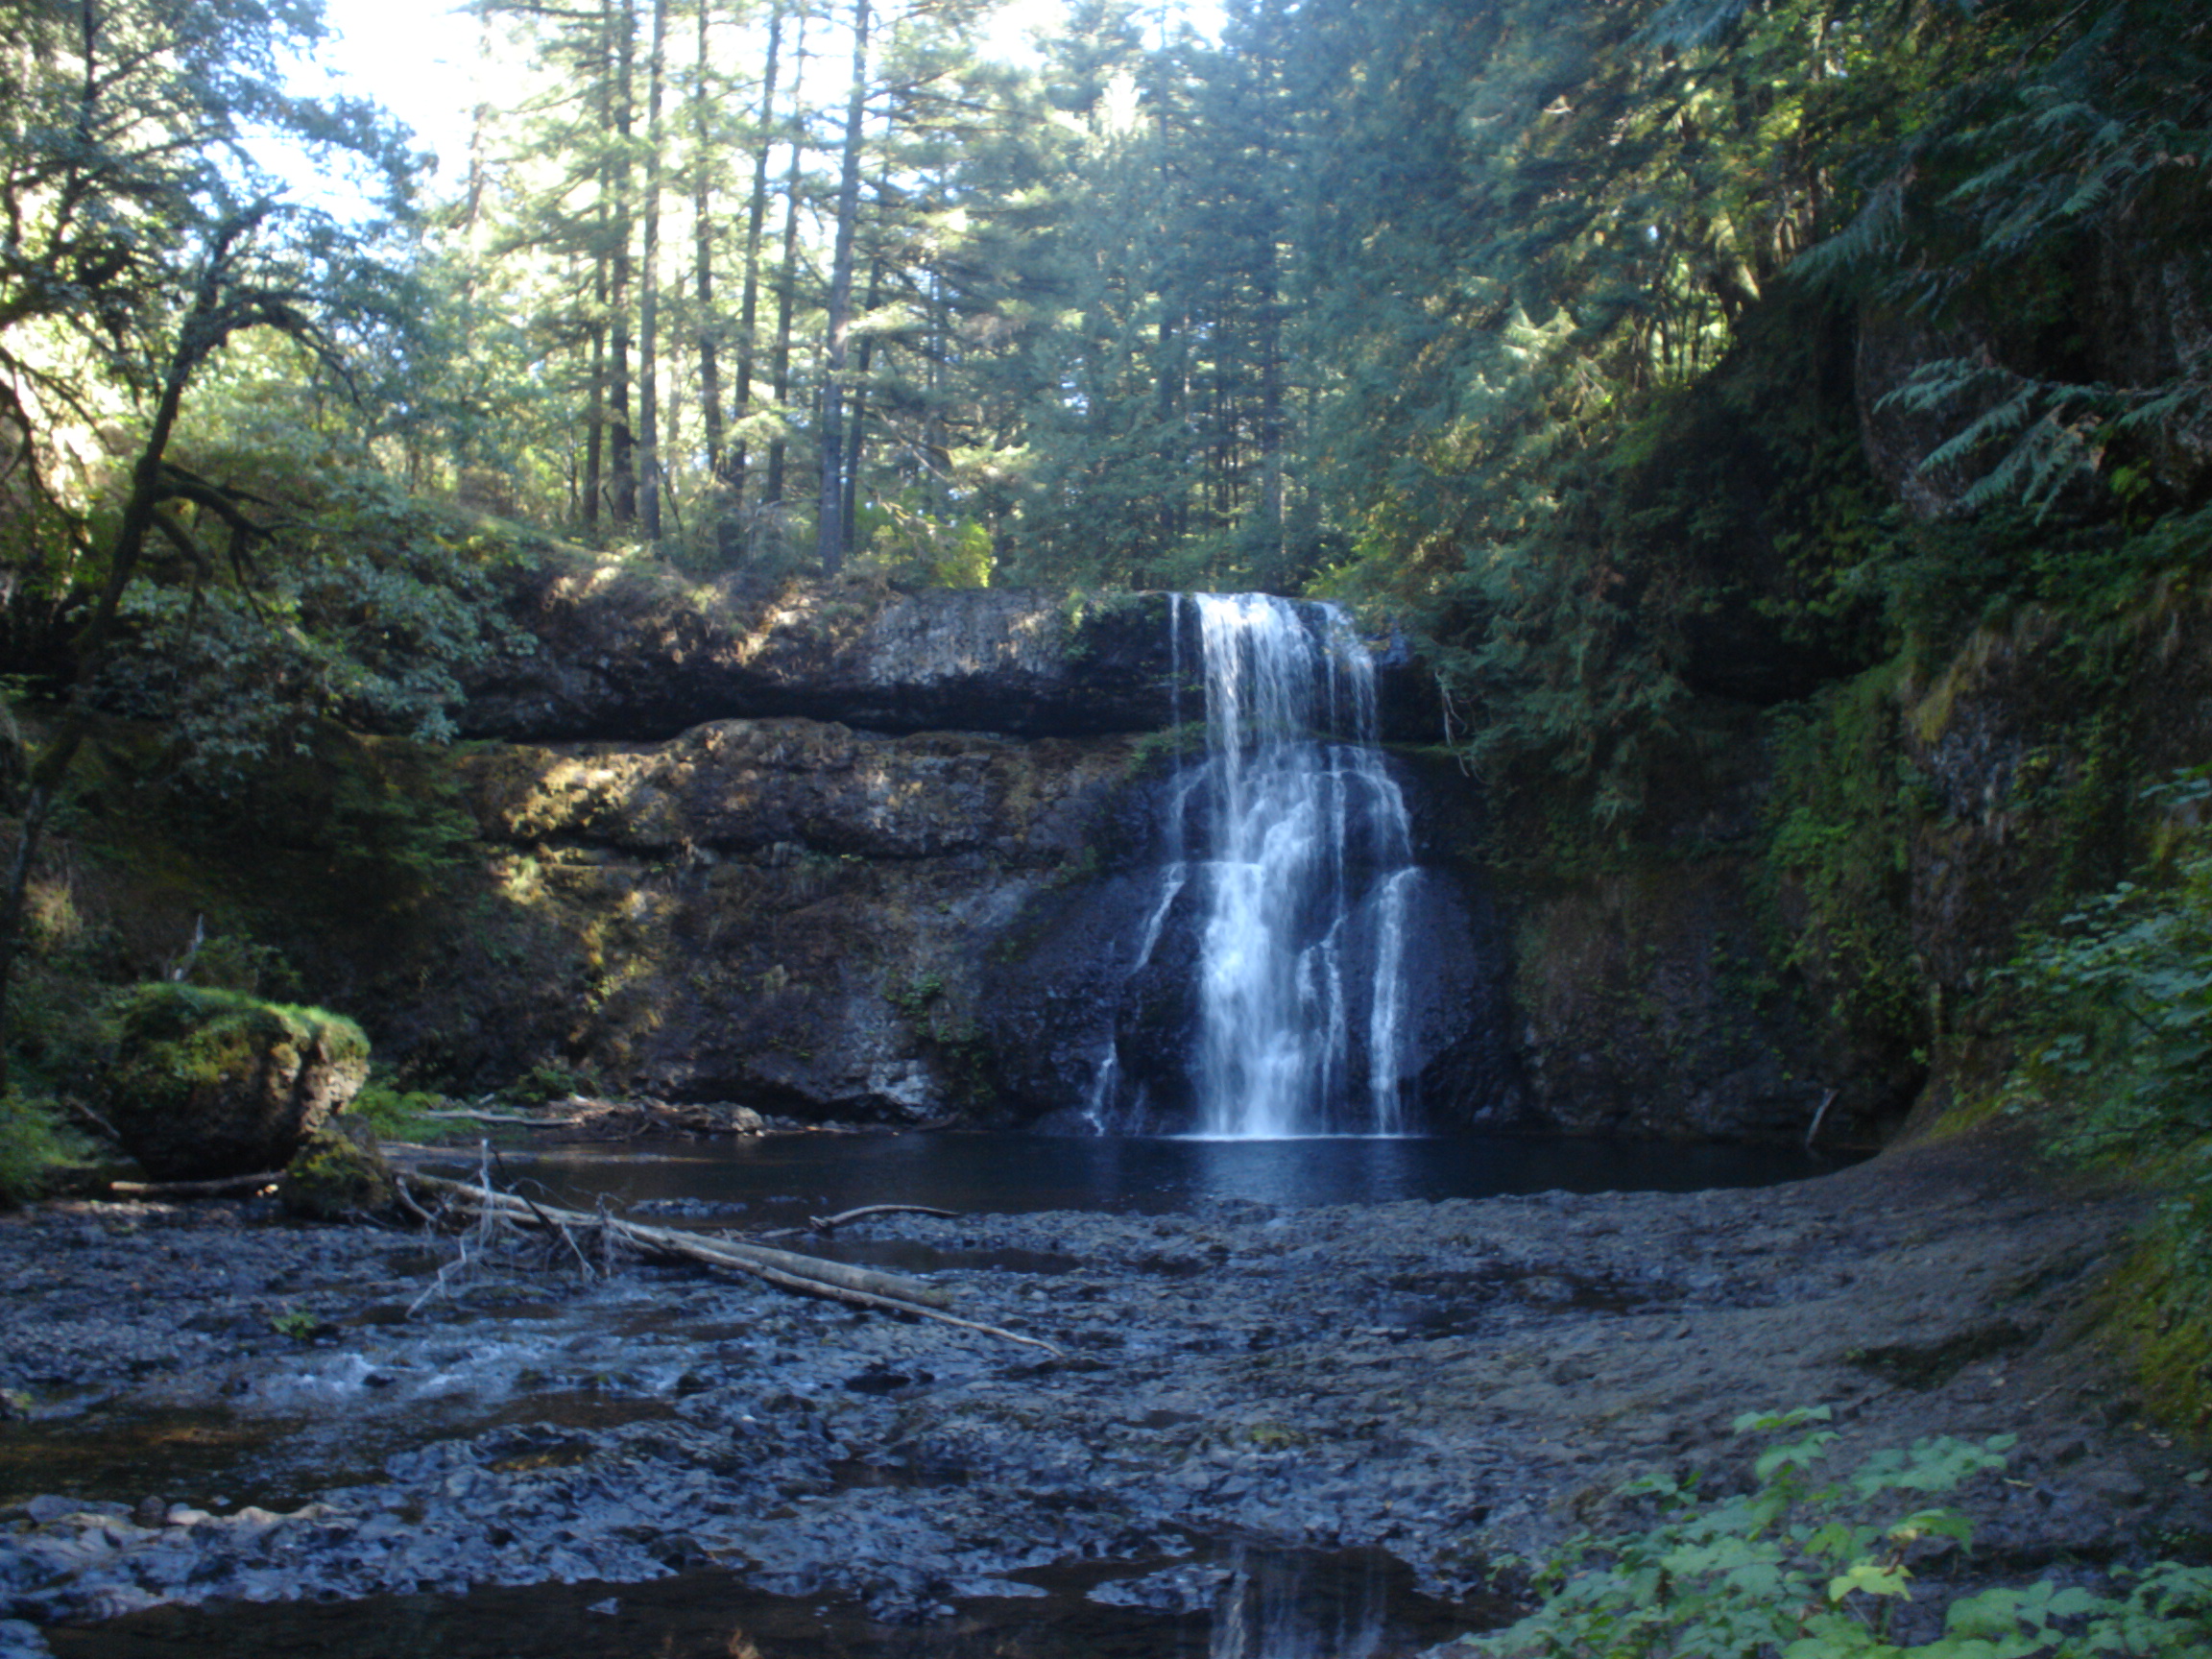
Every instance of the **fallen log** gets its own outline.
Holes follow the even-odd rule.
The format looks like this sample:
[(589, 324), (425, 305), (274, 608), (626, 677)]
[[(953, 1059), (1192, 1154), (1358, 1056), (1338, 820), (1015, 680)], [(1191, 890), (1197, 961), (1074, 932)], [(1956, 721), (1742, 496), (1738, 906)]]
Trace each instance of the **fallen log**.
[(149, 1183), (115, 1180), (108, 1182), (108, 1193), (122, 1197), (179, 1197), (220, 1196), (240, 1191), (253, 1190), (276, 1184), (281, 1179), (282, 1170), (203, 1180)]
[(516, 1222), (563, 1232), (596, 1232), (650, 1257), (683, 1260), (748, 1274), (781, 1289), (860, 1308), (922, 1317), (1060, 1355), (1056, 1344), (947, 1312), (951, 1298), (944, 1291), (920, 1281), (720, 1237), (678, 1231), (536, 1203), (482, 1186), (418, 1174), (410, 1179), (427, 1190)]

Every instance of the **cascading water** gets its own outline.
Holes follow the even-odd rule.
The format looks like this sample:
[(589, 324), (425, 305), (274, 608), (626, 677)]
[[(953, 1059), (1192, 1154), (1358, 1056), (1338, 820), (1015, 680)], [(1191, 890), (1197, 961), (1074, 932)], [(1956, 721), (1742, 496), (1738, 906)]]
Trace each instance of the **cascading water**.
[[(1199, 1038), (1194, 1075), (1199, 1133), (1219, 1138), (1273, 1138), (1330, 1133), (1398, 1134), (1405, 1128), (1399, 1082), (1406, 911), (1415, 879), (1407, 805), (1376, 745), (1374, 662), (1338, 609), (1262, 595), (1193, 595), (1203, 654), (1209, 743), (1201, 786), (1183, 799), (1205, 816), (1206, 849), (1195, 875), (1202, 913), (1197, 993)], [(1167, 878), (1178, 889), (1187, 878), (1178, 857)]]

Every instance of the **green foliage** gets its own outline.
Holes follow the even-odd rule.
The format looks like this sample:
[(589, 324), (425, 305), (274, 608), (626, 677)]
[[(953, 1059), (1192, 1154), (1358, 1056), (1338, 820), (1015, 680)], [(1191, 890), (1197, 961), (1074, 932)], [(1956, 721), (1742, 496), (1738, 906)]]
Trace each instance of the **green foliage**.
[[(2111, 1595), (2048, 1581), (1988, 1589), (1951, 1601), (1940, 1636), (1911, 1644), (1890, 1637), (1893, 1609), (1911, 1599), (1915, 1565), (1971, 1544), (1973, 1523), (1960, 1510), (1922, 1503), (2004, 1468), (2009, 1434), (1976, 1443), (1940, 1436), (1874, 1455), (1846, 1477), (1821, 1475), (1836, 1434), (1815, 1428), (1760, 1452), (1748, 1492), (1711, 1500), (1668, 1477), (1648, 1478), (1623, 1490), (1657, 1503), (1660, 1520), (1641, 1534), (1576, 1538), (1535, 1575), (1543, 1605), (1507, 1629), (1464, 1639), (1461, 1645), (1492, 1659), (1685, 1659), (1701, 1654), (1791, 1659), (2085, 1659), (2093, 1655), (2160, 1656), (2194, 1650), (2212, 1630), (2212, 1569), (2161, 1562)], [(1827, 1407), (1739, 1418), (1737, 1432), (1778, 1435), (1828, 1421)]]
[(188, 950), (187, 956), (176, 971), (182, 983), (278, 999), (297, 993), (301, 985), (300, 975), (279, 949), (233, 932), (212, 932)]
[(17, 1207), (40, 1195), (57, 1180), (83, 1165), (90, 1149), (86, 1141), (65, 1126), (55, 1103), (11, 1091), (0, 1094), (0, 1209)]
[(320, 1322), (312, 1313), (297, 1309), (287, 1309), (269, 1317), (269, 1328), (275, 1334), (299, 1341), (306, 1341), (312, 1338), (320, 1327)]
[(402, 735), (432, 745), (451, 741), (464, 675), (532, 648), (496, 604), (495, 575), (517, 555), (513, 542), (411, 498), (341, 436), (292, 424), (275, 437), (237, 432), (203, 444), (194, 464), (250, 491), (270, 529), (252, 565), (228, 584), (211, 585), (182, 561), (156, 568), (125, 597), (123, 643), (103, 665), (95, 695), (110, 710), (163, 721), (171, 733), (178, 777), (189, 786), (220, 795), (234, 793), (269, 762), (306, 754), (328, 726)]
[(868, 551), (868, 562), (881, 566), (892, 579), (943, 588), (970, 589), (990, 587), (995, 558), (993, 539), (989, 527), (979, 519), (959, 515), (942, 516), (931, 512), (922, 491), (907, 491), (900, 496), (882, 496), (861, 507), (855, 527), (857, 540)]
[(2006, 976), (2020, 998), (2012, 1019), (2022, 1058), (2005, 1091), (2011, 1110), (2038, 1113), (2054, 1144), (2071, 1156), (2147, 1172), (2163, 1193), (2145, 1229), (2134, 1275), (2116, 1296), (2116, 1310), (2163, 1412), (2202, 1429), (2212, 1411), (2212, 1104), (2202, 1084), (2212, 1048), (2212, 834), (2200, 822), (2212, 782), (2200, 767), (2148, 792), (2165, 815), (2163, 845), (2155, 861), (2027, 938)]
[(346, 1109), (346, 1117), (363, 1122), (378, 1139), (406, 1142), (431, 1142), (457, 1133), (452, 1123), (427, 1116), (447, 1107), (446, 1098), (433, 1092), (403, 1090), (371, 1080), (360, 1089)]
[(520, 1104), (538, 1105), (589, 1091), (592, 1086), (591, 1079), (585, 1073), (560, 1063), (544, 1062), (533, 1066), (528, 1071), (509, 1084), (503, 1092), (507, 1098)]
[[(1910, 1044), (1924, 1037), (1922, 999), (1908, 921), (1909, 854), (1917, 781), (1898, 743), (1897, 671), (1888, 665), (1829, 689), (1807, 705), (1787, 706), (1772, 716), (1776, 780), (1768, 809), (1769, 837), (1766, 856), (1780, 960), (1803, 972), (1831, 998), (1839, 1019), (1861, 1032)], [(1795, 902), (1782, 894), (1781, 882), (1795, 890)]]
[(2052, 927), (2027, 940), (2008, 976), (2028, 1000), (2021, 1014), (2029, 1070), (2063, 1078), (2087, 1108), (2064, 1132), (2068, 1148), (2091, 1156), (2132, 1155), (2192, 1147), (2212, 1140), (2212, 1103), (2200, 1084), (2212, 1049), (2212, 838), (2196, 823), (2205, 802), (2212, 799), (2212, 779), (2200, 768), (2149, 792), (2167, 816), (2170, 842), (2158, 863), (2104, 892), (2088, 897)]

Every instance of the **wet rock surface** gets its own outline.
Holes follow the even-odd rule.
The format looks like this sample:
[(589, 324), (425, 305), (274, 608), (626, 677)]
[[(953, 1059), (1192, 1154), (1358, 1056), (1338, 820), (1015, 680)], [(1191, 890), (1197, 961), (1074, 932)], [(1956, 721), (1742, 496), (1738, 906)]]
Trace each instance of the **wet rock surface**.
[[(932, 1621), (965, 1599), (1026, 1592), (1007, 1575), (1065, 1560), (1179, 1557), (1199, 1534), (1323, 1547), (1381, 1545), (1445, 1596), (1478, 1591), (1502, 1555), (1538, 1551), (1581, 1525), (1619, 1521), (1618, 1483), (1647, 1471), (1748, 1467), (1729, 1424), (1745, 1410), (1830, 1405), (1849, 1455), (1939, 1434), (2022, 1436), (2007, 1477), (1971, 1489), (1980, 1571), (2034, 1571), (2062, 1556), (2104, 1562), (2212, 1528), (2189, 1454), (2153, 1431), (2089, 1335), (2093, 1291), (2126, 1235), (2125, 1204), (2070, 1189), (1997, 1143), (1945, 1143), (1791, 1187), (1735, 1192), (1538, 1197), (1295, 1211), (1226, 1204), (1190, 1216), (895, 1217), (867, 1235), (968, 1263), (937, 1274), (969, 1314), (1057, 1344), (1059, 1358), (955, 1330), (801, 1302), (748, 1286), (634, 1269), (586, 1290), (526, 1273), (406, 1315), (432, 1266), (413, 1239), (363, 1230), (241, 1226), (235, 1210), (60, 1207), (0, 1222), (0, 1377), (30, 1420), (8, 1426), (0, 1619), (95, 1621), (160, 1602), (348, 1597), (553, 1581), (633, 1582), (716, 1565), (767, 1592), (851, 1597), (886, 1622)], [(156, 1455), (62, 1484), (55, 1446), (195, 1411), (241, 1448), (195, 1473)], [(269, 1501), (241, 1503), (255, 1465)]]

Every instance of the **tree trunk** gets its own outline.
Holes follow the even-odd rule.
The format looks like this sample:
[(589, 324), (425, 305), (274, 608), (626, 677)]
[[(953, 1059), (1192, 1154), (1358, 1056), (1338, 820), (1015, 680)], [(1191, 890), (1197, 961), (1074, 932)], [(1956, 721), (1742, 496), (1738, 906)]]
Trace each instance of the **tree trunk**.
[(589, 539), (595, 537), (599, 525), (607, 419), (607, 343), (608, 263), (603, 253), (594, 259), (591, 291), (592, 309), (589, 325), (590, 356), (586, 463), (582, 503), (582, 520)]
[(842, 384), (850, 325), (854, 250), (859, 197), (859, 179), (865, 117), (869, 0), (854, 0), (852, 78), (844, 140), (823, 365), (821, 440), (821, 481), (818, 501), (817, 557), (825, 575), (837, 575), (844, 560)]
[[(748, 413), (756, 363), (761, 248), (766, 208), (783, 9), (781, 0), (772, 8), (763, 67), (759, 144), (756, 157), (747, 226), (737, 366), (733, 406), (740, 422)], [(740, 429), (728, 455), (726, 475), (733, 519), (743, 511), (750, 449), (745, 433)], [(725, 553), (735, 551), (726, 538)], [(803, 52), (804, 16), (800, 44)]]
[[(793, 91), (793, 105), (796, 118), (786, 186), (786, 207), (778, 288), (778, 324), (771, 362), (772, 400), (781, 421), (790, 402), (790, 349), (797, 281), (798, 251), (798, 223), (805, 137), (801, 104), (805, 62), (804, 49), (805, 14), (802, 12), (800, 34), (795, 45), (796, 65)], [(787, 445), (781, 431), (771, 442), (763, 501), (780, 505), (782, 501)]]
[[(847, 555), (854, 551), (858, 504), (858, 480), (864, 443), (867, 406), (867, 376), (870, 371), (875, 344), (873, 337), (864, 335), (859, 346), (856, 379), (853, 394), (843, 463), (842, 502), (843, 547)], [(879, 302), (882, 267), (880, 259), (873, 260), (863, 311), (872, 313)]]
[(613, 216), (609, 301), (611, 344), (611, 477), (609, 483), (611, 515), (617, 527), (628, 529), (637, 519), (637, 441), (631, 422), (631, 319), (633, 266), (630, 245), (632, 232), (631, 170), (628, 146), (634, 132), (633, 97), (636, 21), (635, 0), (617, 0), (610, 13), (614, 36), (615, 73), (612, 92), (617, 151), (613, 165)]
[(667, 0), (653, 0), (648, 72), (648, 99), (640, 291), (639, 432), (638, 467), (644, 537), (657, 547), (661, 536), (661, 478), (659, 455), (659, 299), (658, 275), (662, 163), (661, 152)]
[(726, 434), (714, 302), (710, 137), (707, 90), (709, 77), (709, 0), (697, 0), (694, 83), (692, 100), (694, 153), (693, 199), (695, 291), (698, 307), (696, 345), (699, 368), (702, 436), (709, 479), (709, 522), (714, 526), (717, 554), (726, 562), (733, 550), (730, 530), (735, 511), (728, 495)]

